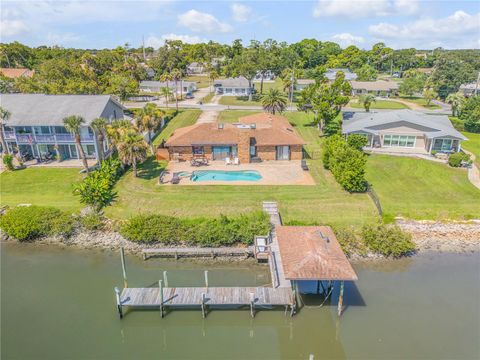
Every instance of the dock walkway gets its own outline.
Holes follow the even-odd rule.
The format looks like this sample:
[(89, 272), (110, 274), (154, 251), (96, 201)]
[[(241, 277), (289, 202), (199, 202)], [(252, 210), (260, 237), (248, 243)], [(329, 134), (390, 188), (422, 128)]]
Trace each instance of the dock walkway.
[(217, 256), (239, 256), (250, 257), (254, 255), (254, 247), (250, 246), (245, 248), (224, 247), (212, 248), (201, 248), (197, 247), (187, 248), (157, 248), (159, 249), (151, 248), (142, 250), (143, 259), (145, 260), (151, 257), (172, 257), (176, 259), (183, 257), (211, 257), (213, 258)]

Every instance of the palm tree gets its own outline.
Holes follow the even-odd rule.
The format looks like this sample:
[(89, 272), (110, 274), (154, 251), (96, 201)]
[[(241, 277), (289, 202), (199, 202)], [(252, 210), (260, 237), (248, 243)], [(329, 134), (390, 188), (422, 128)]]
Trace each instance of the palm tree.
[(151, 133), (157, 129), (160, 125), (161, 119), (164, 114), (165, 113), (154, 104), (150, 103), (145, 106), (145, 107), (141, 109), (136, 118), (136, 126), (140, 132), (147, 132), (148, 136), (148, 143), (152, 148), (152, 154), (154, 151), (152, 144)]
[(432, 100), (437, 97), (437, 94), (433, 88), (427, 87), (423, 90), (423, 91), (422, 95), (426, 101), (426, 105), (429, 106)]
[(465, 98), (463, 94), (459, 92), (456, 93), (453, 93), (448, 95), (446, 99), (447, 103), (451, 104), (452, 110), (452, 115), (457, 117), (462, 108), (465, 102)]
[(213, 84), (215, 79), (219, 78), (219, 76), (218, 72), (214, 69), (212, 69), (209, 73), (209, 78), (211, 81), (210, 93), (211, 92), (213, 92)]
[(6, 122), (7, 122), (11, 115), (11, 114), (8, 110), (3, 108), (4, 107), (0, 107), (0, 139), (2, 147), (2, 149), (5, 154), (9, 154), (9, 149), (5, 139), (4, 132), (4, 126)]
[(261, 100), (262, 104), (264, 110), (275, 115), (276, 112), (282, 113), (286, 109), (287, 100), (286, 96), (278, 89), (270, 89), (266, 94), (262, 96)]
[(106, 126), (106, 131), (111, 147), (116, 148), (116, 146), (120, 141), (124, 133), (128, 130), (133, 129), (132, 123), (128, 120), (124, 119), (116, 119)]
[(124, 133), (117, 146), (119, 157), (123, 163), (128, 165), (132, 165), (134, 176), (137, 177), (137, 163), (145, 161), (147, 157), (147, 152), (148, 146), (141, 135), (134, 130), (130, 129)]
[(85, 121), (81, 116), (72, 115), (64, 118), (63, 121), (65, 128), (73, 135), (74, 135), (78, 150), (84, 166), (87, 172), (89, 171), (88, 165), (84, 150), (81, 143), (81, 133), (80, 135), (81, 128)]
[(374, 95), (370, 94), (364, 94), (366, 95), (362, 95), (359, 99), (359, 102), (363, 105), (367, 113), (368, 112), (370, 111), (371, 104), (374, 102), (376, 102), (376, 99)]
[(169, 100), (172, 96), (172, 92), (170, 88), (168, 87), (162, 87), (161, 89), (160, 87), (160, 92), (163, 97), (165, 97), (165, 100), (166, 108), (168, 108), (168, 102)]
[[(177, 95), (178, 87), (178, 81), (181, 80), (182, 76), (182, 72), (178, 69), (173, 69), (170, 73), (175, 83), (175, 88), (174, 93), (175, 91), (176, 107), (177, 112), (178, 110), (178, 93)], [(180, 90), (180, 97), (182, 100), (183, 96), (183, 88), (181, 85)]]
[(104, 144), (105, 134), (106, 130), (107, 120), (103, 118), (97, 118), (92, 121), (91, 126), (95, 133), (98, 141), (99, 149), (99, 161), (103, 161), (105, 157), (104, 150)]

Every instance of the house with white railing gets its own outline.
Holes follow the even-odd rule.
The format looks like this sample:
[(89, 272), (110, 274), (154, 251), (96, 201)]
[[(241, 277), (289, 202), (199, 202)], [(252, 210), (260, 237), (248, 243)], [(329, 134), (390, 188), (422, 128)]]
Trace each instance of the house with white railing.
[[(100, 145), (90, 125), (93, 120), (100, 117), (104, 118), (108, 121), (124, 118), (123, 106), (108, 95), (55, 95), (33, 94), (0, 94), (0, 105), (11, 113), (4, 127), (4, 133), (5, 139), (11, 151), (19, 151), (22, 155), (29, 154), (34, 157), (42, 157), (47, 154), (56, 155), (62, 159), (79, 158), (79, 152), (73, 135), (64, 128), (63, 118), (73, 115), (80, 116), (86, 121), (81, 129), (81, 143), (87, 158), (98, 158)], [(104, 151), (108, 150), (108, 142), (105, 138), (104, 145)]]

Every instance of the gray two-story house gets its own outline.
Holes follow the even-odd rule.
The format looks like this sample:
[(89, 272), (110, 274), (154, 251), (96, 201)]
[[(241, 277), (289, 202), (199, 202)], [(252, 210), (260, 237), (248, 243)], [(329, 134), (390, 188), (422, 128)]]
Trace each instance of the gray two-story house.
[[(79, 152), (73, 135), (66, 130), (63, 122), (64, 118), (73, 115), (81, 116), (86, 121), (81, 130), (81, 143), (87, 157), (98, 159), (99, 145), (93, 130), (90, 126), (93, 119), (101, 117), (108, 121), (124, 118), (123, 106), (109, 95), (55, 95), (33, 94), (1, 94), (0, 99), (0, 105), (11, 113), (5, 124), (4, 133), (7, 144), (11, 151), (17, 150), (22, 154), (29, 154), (36, 158), (47, 154), (58, 155), (60, 159), (79, 158)], [(104, 151), (108, 150), (108, 141), (104, 141)]]

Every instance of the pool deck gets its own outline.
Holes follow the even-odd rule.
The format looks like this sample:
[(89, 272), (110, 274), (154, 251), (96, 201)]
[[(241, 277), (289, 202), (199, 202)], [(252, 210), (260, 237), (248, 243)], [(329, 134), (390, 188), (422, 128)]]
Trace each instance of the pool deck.
[(178, 185), (192, 185), (196, 186), (201, 185), (316, 185), (309, 171), (304, 171), (301, 167), (301, 161), (291, 161), (267, 161), (260, 163), (254, 163), (235, 165), (227, 165), (222, 161), (212, 161), (208, 166), (192, 167), (188, 161), (182, 162), (170, 161), (167, 167), (167, 173), (164, 178), (165, 186), (177, 186), (169, 183), (174, 173), (184, 171), (188, 172), (209, 170), (226, 171), (239, 171), (246, 170), (257, 171), (261, 174), (262, 179), (255, 181), (206, 181), (196, 182), (192, 181), (188, 178), (182, 178)]

